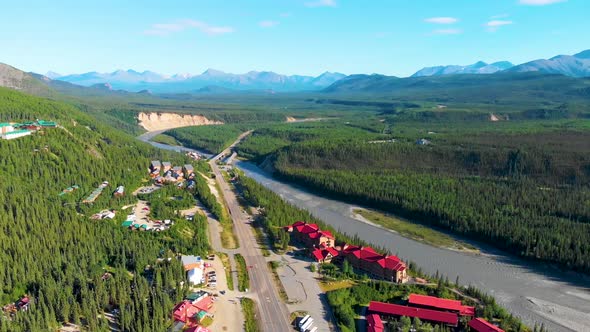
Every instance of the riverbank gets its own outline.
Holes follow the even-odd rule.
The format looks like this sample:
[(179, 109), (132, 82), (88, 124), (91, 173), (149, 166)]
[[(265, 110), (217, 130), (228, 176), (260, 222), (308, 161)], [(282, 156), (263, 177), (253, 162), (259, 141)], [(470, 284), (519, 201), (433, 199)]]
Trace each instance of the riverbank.
[(351, 216), (360, 221), (371, 224), (375, 226), (380, 226), (386, 229), (397, 233), (404, 237), (430, 245), (439, 248), (472, 253), (479, 253), (479, 249), (472, 245), (455, 239), (449, 235), (433, 229), (398, 217), (373, 210), (357, 207), (351, 207)]

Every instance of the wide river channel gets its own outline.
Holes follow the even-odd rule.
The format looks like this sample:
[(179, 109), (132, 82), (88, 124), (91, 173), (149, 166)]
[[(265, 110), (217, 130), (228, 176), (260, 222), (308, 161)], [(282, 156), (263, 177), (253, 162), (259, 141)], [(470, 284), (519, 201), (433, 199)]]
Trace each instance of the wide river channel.
[[(576, 273), (562, 270), (557, 267), (529, 262), (483, 245), (476, 245), (482, 254), (472, 254), (437, 248), (401, 236), (395, 233), (353, 218), (351, 212), (355, 205), (321, 197), (295, 185), (277, 180), (269, 174), (252, 163), (237, 161), (236, 166), (243, 170), (245, 174), (279, 195), (287, 201), (299, 207), (310, 211), (313, 215), (342, 232), (352, 235), (356, 234), (361, 238), (377, 246), (389, 248), (392, 253), (396, 253), (402, 258), (416, 262), (425, 271), (433, 274), (437, 271), (453, 282), (457, 276), (462, 284), (471, 284), (493, 295), (500, 304), (532, 326), (535, 322), (542, 323), (551, 331), (590, 331), (590, 278)], [(159, 148), (176, 151), (200, 151), (170, 146), (149, 141), (156, 133), (152, 132), (138, 138)]]

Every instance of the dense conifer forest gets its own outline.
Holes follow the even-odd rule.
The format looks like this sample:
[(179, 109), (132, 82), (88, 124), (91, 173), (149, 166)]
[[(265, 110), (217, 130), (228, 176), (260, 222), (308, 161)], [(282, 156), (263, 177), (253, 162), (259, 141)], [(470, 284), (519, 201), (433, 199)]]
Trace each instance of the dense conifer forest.
[[(0, 140), (0, 203), (0, 305), (12, 304), (26, 294), (32, 299), (28, 312), (18, 312), (14, 317), (0, 316), (0, 331), (52, 331), (65, 322), (81, 324), (91, 331), (107, 331), (109, 322), (102, 314), (119, 308), (118, 324), (123, 331), (165, 331), (169, 326), (169, 314), (173, 306), (187, 290), (179, 285), (186, 279), (182, 267), (174, 257), (180, 252), (188, 251), (192, 254), (205, 254), (207, 239), (203, 237), (206, 222), (198, 217), (192, 225), (174, 225), (193, 229), (195, 237), (187, 237), (172, 231), (165, 235), (145, 232), (133, 232), (110, 221), (89, 219), (89, 214), (106, 207), (119, 207), (131, 198), (114, 199), (111, 194), (116, 185), (124, 185), (128, 190), (139, 187), (146, 174), (150, 159), (162, 159), (172, 157), (126, 135), (110, 130), (71, 106), (21, 94), (10, 90), (0, 89), (0, 122), (18, 122), (39, 119), (57, 121), (61, 127), (44, 129), (32, 135), (8, 141)], [(105, 180), (111, 183), (93, 206), (79, 205), (80, 199)], [(78, 191), (59, 197), (60, 191), (74, 184), (81, 186)]]
[(314, 140), (288, 146), (273, 155), (278, 175), (332, 196), (398, 214), (409, 219), (447, 229), (483, 241), (488, 242), (517, 255), (560, 263), (579, 271), (590, 272), (590, 202), (590, 135), (585, 131), (549, 131), (534, 133), (508, 134), (495, 133), (433, 140), (427, 146), (405, 141), (371, 144), (364, 140), (341, 142)]

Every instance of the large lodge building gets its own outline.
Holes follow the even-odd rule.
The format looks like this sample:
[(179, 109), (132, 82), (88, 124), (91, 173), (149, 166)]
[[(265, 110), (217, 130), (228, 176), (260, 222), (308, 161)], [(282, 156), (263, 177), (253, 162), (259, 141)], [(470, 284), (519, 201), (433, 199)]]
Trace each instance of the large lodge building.
[(408, 280), (407, 267), (397, 256), (391, 255), (384, 255), (377, 253), (372, 247), (362, 247), (345, 244), (341, 246), (335, 246), (335, 238), (331, 232), (321, 230), (317, 224), (309, 224), (303, 221), (298, 221), (293, 224), (283, 228), (292, 235), (293, 240), (304, 245), (311, 251), (311, 255), (317, 262), (324, 263), (328, 263), (334, 260), (342, 260), (346, 259), (353, 267), (363, 271), (376, 278), (399, 283), (403, 283)]

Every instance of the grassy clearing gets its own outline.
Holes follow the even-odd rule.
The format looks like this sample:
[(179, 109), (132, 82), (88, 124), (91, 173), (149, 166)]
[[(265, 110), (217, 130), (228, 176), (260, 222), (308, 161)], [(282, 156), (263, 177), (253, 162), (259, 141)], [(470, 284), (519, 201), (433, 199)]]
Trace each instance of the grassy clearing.
[(233, 232), (233, 223), (224, 222), (220, 223), (222, 227), (221, 238), (222, 246), (227, 249), (234, 249), (238, 248), (237, 241), (235, 234)]
[(280, 266), (280, 262), (276, 261), (270, 261), (272, 262), (268, 262), (268, 266), (271, 270), (273, 274), (273, 278), (277, 287), (279, 294), (280, 298), (285, 302), (289, 301), (288, 300), (288, 296), (284, 287), (284, 286), (281, 281), (277, 272), (277, 268)]
[(240, 254), (235, 254), (234, 256), (237, 266), (236, 266), (238, 273), (238, 290), (243, 292), (250, 288), (249, 285), (249, 276), (247, 266), (244, 257)]
[(256, 311), (256, 306), (254, 300), (245, 297), (241, 299), (242, 312), (243, 310), (245, 320), (244, 323), (244, 330), (247, 332), (256, 332), (260, 331), (258, 324), (257, 316)]
[(233, 278), (232, 277), (231, 270), (231, 266), (228, 255), (225, 253), (220, 252), (216, 254), (220, 257), (220, 258), (224, 267), (225, 272), (227, 281), (227, 286), (229, 290), (234, 290)]
[(323, 281), (319, 282), (320, 287), (324, 293), (325, 293), (336, 290), (345, 288), (349, 288), (356, 284), (354, 281), (350, 280), (342, 280), (338, 281), (331, 281), (327, 282)]
[(201, 325), (204, 327), (207, 327), (211, 325), (213, 323), (213, 319), (211, 317), (207, 316), (198, 324)]
[(164, 134), (158, 134), (154, 138), (150, 139), (155, 142), (169, 145), (176, 146), (181, 146), (181, 145), (174, 137)]
[(219, 197), (218, 201), (222, 208), (222, 216), (220, 219), (220, 223), (222, 227), (221, 238), (222, 246), (227, 249), (235, 249), (239, 247), (239, 243), (237, 237), (234, 232), (233, 222), (226, 207), (224, 199), (222, 190), (220, 188), (218, 183), (216, 181), (215, 186), (220, 197)]
[(477, 248), (469, 244), (455, 240), (451, 236), (419, 224), (414, 223), (375, 211), (363, 209), (355, 209), (353, 212), (374, 223), (397, 232), (402, 236), (437, 247), (444, 248), (448, 248), (456, 250), (469, 251), (477, 251)]

